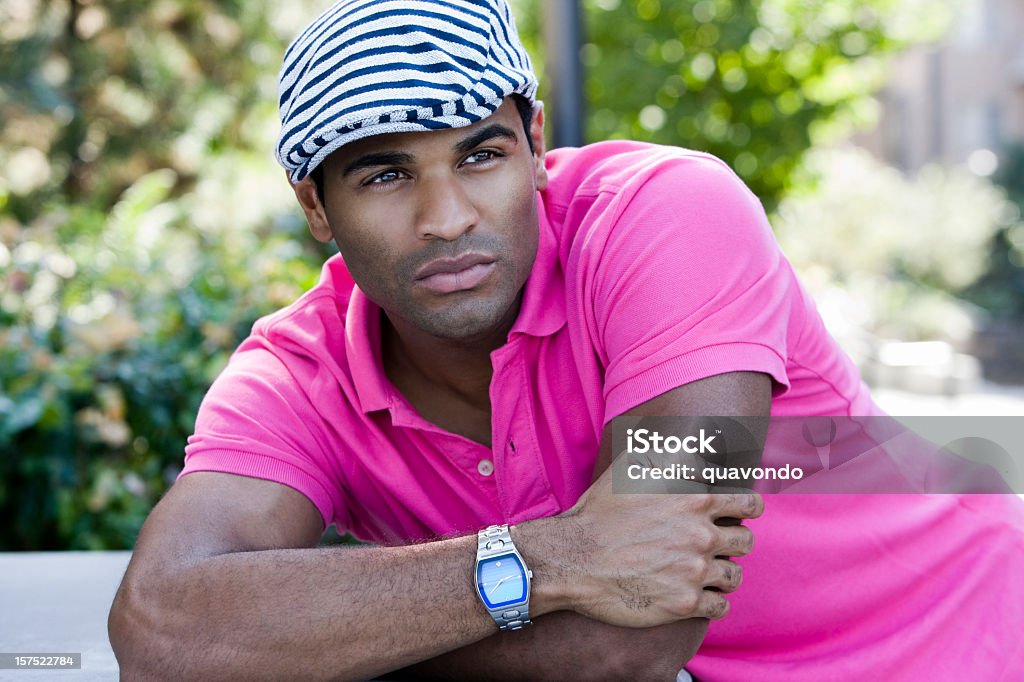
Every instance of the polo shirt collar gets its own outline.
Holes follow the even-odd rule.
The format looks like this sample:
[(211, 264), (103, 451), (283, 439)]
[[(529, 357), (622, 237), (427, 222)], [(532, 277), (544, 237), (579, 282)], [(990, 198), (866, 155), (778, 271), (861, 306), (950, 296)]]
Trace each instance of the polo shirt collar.
[(346, 314), (345, 327), (347, 356), (356, 394), (362, 411), (366, 413), (373, 411), (388, 409), (391, 403), (389, 382), (383, 368), (381, 344), (381, 310), (377, 305), (368, 299), (358, 286), (353, 286)]
[(559, 243), (553, 227), (549, 221), (542, 193), (537, 193), (539, 237), (537, 254), (533, 269), (525, 285), (519, 314), (510, 331), (509, 337), (518, 333), (539, 337), (551, 336), (566, 324), (565, 291), (564, 275), (559, 256)]

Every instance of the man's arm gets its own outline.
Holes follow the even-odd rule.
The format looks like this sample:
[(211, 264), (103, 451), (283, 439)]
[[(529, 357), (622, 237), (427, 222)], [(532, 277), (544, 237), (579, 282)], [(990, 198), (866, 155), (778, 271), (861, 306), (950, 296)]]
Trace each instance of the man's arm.
[[(408, 663), (478, 640), (491, 632), (494, 622), (474, 603), (470, 572), (465, 570), (468, 557), (476, 556), (475, 538), (467, 537), (402, 548), (315, 548), (322, 531), (322, 521), (312, 502), (296, 491), (275, 483), (225, 474), (193, 473), (180, 480), (159, 503), (144, 526), (125, 577), (114, 602), (109, 622), (111, 640), (125, 679), (359, 679), (378, 674), (394, 664)], [(558, 603), (542, 595), (539, 608), (552, 608)]]
[[(474, 536), (392, 548), (314, 548), (323, 526), (313, 503), (296, 491), (275, 483), (224, 474), (194, 472), (173, 486), (144, 525), (132, 560), (112, 608), (109, 624), (111, 640), (125, 679), (366, 679), (479, 641), (494, 632), (494, 623), (480, 605), (473, 582)], [(728, 607), (718, 590), (733, 591), (739, 583), (738, 565), (715, 557), (745, 555), (753, 541), (747, 529), (716, 527), (718, 517), (756, 517), (762, 509), (758, 496), (612, 496), (606, 473), (573, 509), (560, 516), (514, 526), (513, 537), (535, 575), (531, 609), (537, 616), (568, 609), (620, 627), (650, 627), (695, 617), (721, 617)]]
[[(526, 680), (569, 681), (635, 679), (673, 681), (677, 673), (696, 652), (704, 638), (709, 622), (707, 618), (692, 618), (644, 629), (616, 627), (572, 612), (562, 611), (536, 619), (533, 626), (519, 633), (497, 633), (482, 641), (401, 671), (394, 679), (473, 680), (486, 673), (490, 680)], [(626, 414), (638, 416), (706, 415), (713, 416), (766, 416), (770, 411), (771, 383), (767, 374), (733, 373), (715, 376), (677, 388), (631, 410)], [(611, 423), (603, 433), (599, 458), (594, 475), (595, 480), (605, 473), (613, 458)], [(653, 508), (651, 519), (658, 518)]]
[(634, 680), (673, 682), (677, 674), (701, 644), (709, 622), (707, 618), (692, 618), (656, 627), (642, 629), (615, 627), (569, 611), (557, 611), (534, 621), (534, 625), (514, 633), (498, 633), (478, 643), (383, 677), (387, 680), (436, 681), (485, 680), (492, 682), (596, 682)]

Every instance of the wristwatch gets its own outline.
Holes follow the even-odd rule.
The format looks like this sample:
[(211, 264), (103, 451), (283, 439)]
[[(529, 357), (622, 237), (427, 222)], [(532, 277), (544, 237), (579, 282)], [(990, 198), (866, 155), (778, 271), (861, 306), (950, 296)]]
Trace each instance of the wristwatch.
[(517, 630), (532, 622), (529, 617), (529, 601), (532, 572), (528, 570), (510, 535), (508, 525), (494, 525), (479, 531), (476, 564), (476, 581), (478, 593), (485, 607), (501, 630)]

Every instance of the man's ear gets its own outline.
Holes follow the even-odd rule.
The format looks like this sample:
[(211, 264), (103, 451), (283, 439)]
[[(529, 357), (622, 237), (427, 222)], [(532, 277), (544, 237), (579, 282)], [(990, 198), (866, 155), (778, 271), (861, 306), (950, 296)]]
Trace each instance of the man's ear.
[(307, 177), (297, 183), (292, 183), (292, 188), (299, 203), (304, 213), (311, 233), (316, 240), (323, 242), (330, 242), (333, 237), (325, 212), (324, 207), (318, 195), (316, 186), (311, 177)]
[(547, 188), (548, 178), (544, 158), (546, 151), (544, 133), (544, 106), (542, 101), (537, 100), (534, 105), (530, 129), (530, 136), (533, 143), (537, 190), (541, 191)]

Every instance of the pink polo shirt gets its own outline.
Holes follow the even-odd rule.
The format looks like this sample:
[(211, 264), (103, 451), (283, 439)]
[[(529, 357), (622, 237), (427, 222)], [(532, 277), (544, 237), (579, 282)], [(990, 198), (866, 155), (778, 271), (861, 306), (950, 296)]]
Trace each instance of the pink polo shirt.
[[(614, 417), (679, 385), (731, 371), (762, 371), (774, 378), (773, 415), (864, 415), (878, 412), (853, 365), (832, 340), (779, 250), (759, 202), (722, 162), (702, 153), (630, 142), (608, 142), (548, 153), (549, 187), (538, 196), (540, 237), (537, 259), (507, 344), (493, 352), (491, 449), (427, 423), (389, 382), (380, 365), (380, 310), (356, 288), (339, 256), (325, 263), (320, 283), (291, 306), (258, 321), (202, 403), (182, 473), (216, 470), (281, 482), (308, 496), (327, 523), (374, 543), (400, 544), (552, 515), (570, 507), (589, 486), (603, 426)], [(1024, 679), (1024, 658), (1016, 643), (1024, 620), (1024, 522), (1017, 498), (936, 496), (807, 496), (771, 497), (763, 517), (749, 524), (757, 538), (755, 553), (744, 559), (745, 579), (725, 620), (713, 624), (701, 652), (687, 667), (703, 680), (988, 679)]]

